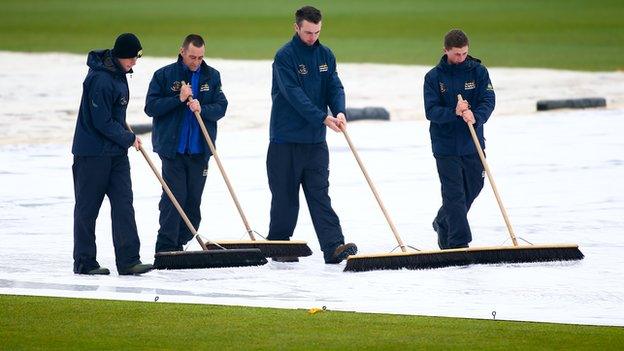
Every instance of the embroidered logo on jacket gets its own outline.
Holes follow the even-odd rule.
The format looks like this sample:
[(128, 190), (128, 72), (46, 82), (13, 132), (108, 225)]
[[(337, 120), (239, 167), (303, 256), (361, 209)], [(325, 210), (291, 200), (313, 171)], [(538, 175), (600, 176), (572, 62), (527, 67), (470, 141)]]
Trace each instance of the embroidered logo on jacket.
[(126, 97), (122, 96), (120, 99), (120, 103), (123, 107), (124, 106), (128, 104), (128, 101)]
[(327, 72), (328, 70), (328, 65), (326, 64), (321, 64), (323, 65), (319, 65), (319, 72)]
[(441, 93), (445, 93), (447, 90), (446, 86), (443, 82), (439, 82), (440, 91)]
[(465, 81), (465, 85), (464, 89), (467, 90), (471, 90), (476, 88), (476, 84), (474, 80), (466, 82)]
[(300, 64), (298, 67), (298, 70), (299, 74), (306, 75), (308, 72), (306, 66), (304, 64)]
[(200, 92), (202, 92), (209, 91), (210, 89), (208, 83), (206, 83), (200, 86)]
[(175, 92), (180, 91), (181, 87), (181, 82), (179, 81), (175, 81), (172, 86), (171, 89), (171, 90)]

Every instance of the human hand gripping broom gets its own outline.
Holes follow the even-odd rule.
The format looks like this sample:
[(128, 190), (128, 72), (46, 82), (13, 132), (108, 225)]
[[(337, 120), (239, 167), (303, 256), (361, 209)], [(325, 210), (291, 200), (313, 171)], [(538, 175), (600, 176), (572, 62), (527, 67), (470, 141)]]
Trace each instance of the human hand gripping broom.
[(402, 252), (373, 254), (361, 254), (349, 256), (344, 271), (352, 271), (357, 272), (374, 270), (403, 269), (420, 269), (444, 267), (450, 265), (458, 265), (465, 264), (466, 260), (463, 252), (454, 250), (449, 250), (442, 255), (437, 251), (422, 251), (412, 247), (414, 250), (409, 251), (400, 236), (388, 212), (383, 203), (379, 194), (366, 169), (346, 129), (346, 125), (342, 123), (340, 128), (382, 212)]
[[(518, 243), (506, 210), (503, 204), (495, 183), (491, 172), (485, 157), (484, 153), (473, 125), (474, 121), (471, 122), (467, 121), (466, 122), (473, 141), (476, 147), (479, 156), (493, 191), (502, 215), (508, 230), (511, 239), (514, 246), (518, 246)], [(465, 101), (459, 93), (457, 97), (459, 102)]]
[[(154, 263), (155, 269), (178, 269), (211, 268), (263, 265), (267, 263), (265, 257), (261, 255), (260, 251), (256, 249), (227, 249), (215, 243), (208, 240), (206, 241), (219, 248), (216, 250), (209, 250), (200, 237), (172, 192), (140, 143), (136, 143), (135, 146), (142, 154), (148, 164), (159, 181), (163, 189), (171, 201), (190, 231), (201, 247), (203, 251), (183, 251), (161, 252), (156, 253)], [(130, 125), (126, 123), (127, 129), (132, 132)]]
[[(256, 240), (254, 233), (248, 221), (218, 154), (215, 145), (210, 137), (204, 122), (199, 111), (193, 111), (199, 125), (205, 140), (215, 160), (229, 192), (236, 207), (251, 241), (219, 241), (211, 244), (222, 247), (236, 249), (250, 248), (259, 249), (265, 257), (275, 257), (286, 258), (296, 262), (296, 257), (310, 256), (312, 252), (305, 241), (293, 240)], [(193, 101), (192, 95), (187, 98), (189, 103)], [(182, 84), (186, 84), (183, 80)]]
[[(468, 128), (496, 199), (513, 245), (513, 247), (499, 247), (485, 248), (480, 252), (474, 250), (477, 254), (474, 258), (475, 263), (524, 262), (536, 262), (566, 260), (579, 260), (584, 257), (576, 244), (560, 244), (538, 245), (520, 246), (518, 242), (505, 207), (503, 205), (502, 201), (478, 138), (477, 134), (473, 125), (475, 123), (474, 119), (466, 121)], [(459, 93), (457, 96), (459, 102), (465, 101)]]
[[(513, 242), (515, 246), (475, 247), (454, 249), (382, 254), (349, 256), (345, 270), (357, 272), (384, 269), (426, 269), (475, 264), (516, 263), (574, 260), (579, 260), (584, 257), (576, 244), (536, 245), (518, 246), (510, 222), (499, 195), (481, 149), (476, 133), (472, 124), (468, 123), (468, 127), (478, 151), (487, 174), (495, 193)], [(354, 148), (347, 133), (343, 130), (344, 134), (374, 193), (376, 193)]]

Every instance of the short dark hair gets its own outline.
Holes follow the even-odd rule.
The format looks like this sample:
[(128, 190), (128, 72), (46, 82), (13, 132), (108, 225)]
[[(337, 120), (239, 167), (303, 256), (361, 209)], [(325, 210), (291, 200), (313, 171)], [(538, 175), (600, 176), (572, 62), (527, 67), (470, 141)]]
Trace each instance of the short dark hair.
[(447, 33), (444, 38), (444, 45), (445, 49), (458, 48), (462, 48), (469, 45), (469, 41), (467, 36), (462, 30), (458, 29), (453, 29)]
[(188, 34), (182, 44), (183, 49), (188, 49), (190, 43), (191, 45), (191, 43), (196, 47), (201, 47), (205, 45), (205, 43), (203, 39), (200, 35), (196, 34)]
[(312, 23), (317, 24), (322, 20), (322, 16), (320, 11), (314, 7), (310, 6), (304, 6), (296, 11), (295, 15), (295, 19), (298, 26), (305, 20)]

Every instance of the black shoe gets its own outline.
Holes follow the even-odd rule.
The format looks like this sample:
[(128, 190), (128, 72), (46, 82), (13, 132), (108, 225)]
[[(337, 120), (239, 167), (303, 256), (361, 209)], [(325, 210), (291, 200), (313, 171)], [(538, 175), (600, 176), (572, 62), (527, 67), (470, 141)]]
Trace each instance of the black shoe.
[(278, 257), (271, 257), (272, 261), (276, 262), (287, 263), (299, 262), (299, 258), (295, 256), (282, 256)]
[(99, 267), (88, 271), (84, 273), (79, 273), (77, 274), (94, 275), (108, 275), (110, 274), (110, 270), (106, 268), (102, 267)]
[(151, 264), (143, 264), (139, 263), (139, 264), (134, 265), (123, 270), (119, 270), (119, 275), (139, 275), (151, 271), (155, 267)]
[(434, 220), (432, 224), (433, 230), (437, 233), (438, 237), (438, 246), (442, 249), (447, 249), (448, 247), (447, 240), (447, 236), (443, 229), (444, 228), (441, 228), (437, 221), (438, 220)]
[(355, 255), (358, 251), (357, 246), (353, 243), (343, 244), (338, 246), (334, 251), (332, 255), (329, 259), (325, 259), (325, 264), (337, 264), (341, 262), (346, 259), (350, 255)]

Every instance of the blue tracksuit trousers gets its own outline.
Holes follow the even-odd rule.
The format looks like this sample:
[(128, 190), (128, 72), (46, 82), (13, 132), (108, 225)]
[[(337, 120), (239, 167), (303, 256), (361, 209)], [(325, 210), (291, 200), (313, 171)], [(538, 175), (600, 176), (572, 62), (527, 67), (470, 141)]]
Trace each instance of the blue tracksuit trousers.
[(91, 270), (99, 267), (96, 257), (95, 224), (105, 194), (109, 198), (111, 209), (112, 231), (116, 260), (116, 264), (118, 271), (140, 263), (139, 255), (140, 245), (135, 218), (129, 160), (126, 154), (117, 156), (74, 156), (74, 162), (72, 168), (73, 173), (75, 197), (74, 220), (74, 249), (73, 253), (75, 273), (86, 273)]
[[(195, 229), (198, 230), (201, 220), (200, 206), (206, 180), (208, 164), (204, 154), (177, 154), (175, 158), (161, 157), (162, 163), (162, 174), (164, 179)], [(165, 192), (163, 191), (159, 205), (160, 214), (159, 219), (160, 228), (158, 233), (155, 252), (169, 251), (180, 251), (187, 242), (194, 237)]]
[(328, 193), (329, 185), (329, 154), (326, 142), (310, 144), (296, 143), (280, 143), (270, 142), (266, 161), (269, 185), (272, 195), (268, 240), (288, 240), (293, 234), (297, 221), (299, 209), (299, 190), (302, 186), (315, 231), (326, 260), (332, 255), (336, 247), (345, 243), (339, 219), (331, 205), (331, 200)]
[(470, 227), (467, 218), (468, 212), (473, 202), (479, 194), (484, 184), (483, 167), (478, 154), (460, 156), (435, 156), (437, 168), (441, 184), (442, 199), (443, 203), (434, 221), (434, 228), (438, 227), (439, 243), (442, 249), (465, 247), (471, 242), (472, 238)]

